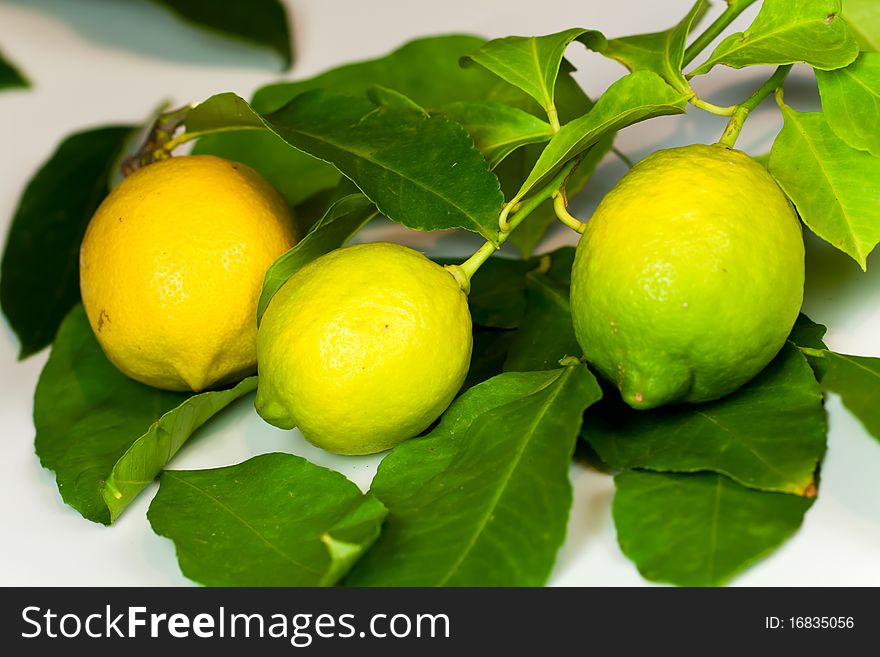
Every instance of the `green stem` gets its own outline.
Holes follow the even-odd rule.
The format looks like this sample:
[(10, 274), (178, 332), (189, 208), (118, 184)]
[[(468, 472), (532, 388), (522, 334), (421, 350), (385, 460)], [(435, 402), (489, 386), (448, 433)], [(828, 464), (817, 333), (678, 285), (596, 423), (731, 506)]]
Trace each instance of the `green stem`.
[(695, 95), (687, 101), (691, 104), (710, 113), (720, 116), (730, 116), (734, 114), (737, 109), (737, 105), (724, 107), (715, 105), (701, 99)]
[(567, 209), (567, 205), (565, 196), (561, 191), (554, 196), (554, 210), (557, 217), (562, 223), (577, 233), (582, 234), (586, 228), (586, 224), (580, 221), (569, 213)]
[(471, 256), (464, 262), (459, 265), (446, 266), (458, 280), (463, 289), (467, 292), (471, 278), (488, 259), (509, 237), (516, 228), (536, 209), (545, 201), (557, 194), (573, 170), (579, 165), (582, 158), (578, 157), (565, 164), (551, 181), (544, 186), (535, 194), (521, 201), (512, 217), (505, 221), (505, 228), (499, 231), (497, 245), (489, 241), (485, 243)]
[(696, 38), (686, 50), (682, 64), (683, 67), (690, 63), (744, 11), (748, 7), (753, 4), (757, 0), (728, 0), (728, 6), (722, 14), (702, 33)]
[(729, 148), (733, 148), (748, 116), (762, 101), (781, 86), (792, 67), (791, 65), (784, 65), (777, 68), (773, 75), (746, 100), (737, 107), (718, 143)]

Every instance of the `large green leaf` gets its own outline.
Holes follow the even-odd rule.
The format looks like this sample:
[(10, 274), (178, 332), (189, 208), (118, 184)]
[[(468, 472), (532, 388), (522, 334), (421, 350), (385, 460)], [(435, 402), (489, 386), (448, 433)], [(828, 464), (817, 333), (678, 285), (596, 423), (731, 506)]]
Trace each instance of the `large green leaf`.
[(685, 17), (673, 28), (660, 32), (630, 36), (609, 40), (605, 49), (600, 52), (606, 56), (620, 62), (632, 72), (642, 70), (652, 71), (660, 76), (668, 83), (683, 94), (692, 93), (689, 85), (682, 72), (682, 68), (687, 38), (694, 23), (699, 21), (709, 7), (709, 0), (696, 0), (695, 4)]
[(458, 125), (439, 115), (430, 116), (418, 110), (395, 105), (375, 105), (365, 98), (337, 96), (315, 91), (302, 94), (281, 109), (265, 117), (268, 126), (292, 146), (332, 163), (356, 184), (377, 206), (383, 215), (408, 227), (423, 230), (463, 228), (477, 232), (492, 241), (497, 240), (497, 218), (503, 199), (497, 178), (491, 173), (485, 160), (474, 147), (471, 137)]
[(822, 103), (823, 115), (834, 133), (854, 149), (870, 151), (873, 155), (880, 157), (880, 53), (861, 53), (858, 59), (846, 67), (829, 72), (815, 71)]
[(613, 515), (619, 543), (625, 555), (634, 562), (643, 576), (649, 580), (685, 586), (715, 586), (723, 584), (752, 564), (770, 553), (796, 532), (813, 500), (797, 496), (763, 492), (741, 486), (724, 476), (712, 473), (674, 474), (628, 471), (615, 476), (616, 492), (613, 503)]
[(706, 62), (694, 71), (693, 75), (704, 74), (718, 64), (739, 68), (752, 65), (780, 65), (804, 62), (818, 69), (830, 70), (846, 66), (855, 59), (859, 51), (858, 43), (841, 16), (841, 0), (764, 0), (761, 9), (753, 23), (743, 32), (731, 34), (720, 43)]
[(634, 123), (661, 115), (677, 114), (685, 112), (686, 96), (677, 91), (656, 74), (649, 71), (637, 71), (622, 78), (614, 83), (606, 90), (587, 114), (564, 125), (547, 145), (530, 174), (521, 186), (514, 199), (520, 200), (534, 187), (549, 176), (565, 163), (600, 141), (604, 137)]
[(125, 508), (160, 472), (196, 429), (233, 401), (256, 388), (256, 377), (247, 378), (233, 388), (198, 394), (170, 392), (149, 387), (129, 379), (108, 361), (94, 337), (82, 306), (78, 304), (64, 320), (36, 389), (34, 401), (35, 447), (43, 466), (54, 471), (62, 499), (89, 520), (106, 524), (113, 522)]
[(382, 536), (351, 573), (346, 583), (357, 585), (402, 586), (481, 586), (542, 585), (549, 575), (565, 533), (572, 492), (567, 474), (583, 410), (600, 396), (598, 385), (585, 367), (578, 365), (552, 371), (502, 374), (468, 390), (447, 410), (437, 428), (425, 437), (406, 441), (384, 459), (373, 481), (372, 492), (390, 509)]
[(556, 115), (555, 102), (556, 83), (565, 50), (571, 42), (577, 38), (605, 41), (600, 33), (579, 28), (573, 28), (557, 33), (539, 37), (510, 36), (489, 41), (473, 52), (467, 58), (478, 63), (512, 85), (522, 90), (535, 99), (548, 115)]
[(809, 364), (796, 347), (789, 344), (761, 374), (741, 389), (717, 401), (696, 405), (676, 405), (650, 411), (632, 411), (615, 396), (609, 396), (587, 414), (582, 434), (605, 462), (614, 469), (638, 468), (658, 471), (691, 472), (708, 470), (725, 474), (741, 484), (758, 489), (806, 495), (816, 494), (814, 475), (825, 450), (826, 425), (821, 393)]
[(16, 67), (3, 57), (2, 53), (0, 53), (0, 90), (10, 88), (21, 88), (29, 86), (29, 82)]
[(846, 407), (860, 420), (870, 434), (880, 440), (880, 385), (880, 358), (841, 354), (825, 350), (821, 355), (825, 365), (821, 384), (824, 389), (838, 394)]
[(853, 149), (837, 136), (821, 113), (802, 113), (783, 105), (784, 125), (774, 143), (770, 156), (769, 170), (794, 204), (805, 224), (820, 237), (853, 258), (865, 269), (867, 256), (880, 240), (880, 168), (880, 158), (869, 153)]
[(553, 133), (550, 125), (530, 113), (503, 103), (488, 101), (461, 101), (444, 106), (442, 113), (462, 125), (473, 138), (477, 148), (485, 157), (492, 169), (512, 152), (521, 146), (533, 143), (542, 143), (548, 141)]
[(313, 260), (343, 245), (376, 215), (376, 209), (373, 203), (361, 194), (347, 195), (333, 204), (318, 223), (314, 225), (307, 235), (288, 251), (277, 259), (266, 272), (257, 310), (257, 321), (259, 322), (273, 296), (296, 271)]
[(279, 0), (250, 0), (246, 2), (218, 2), (214, 0), (153, 0), (192, 24), (204, 28), (263, 47), (270, 48), (281, 57), (285, 69), (290, 67), (292, 61), (291, 42), (288, 24), (288, 17), (285, 11), (284, 3)]
[(107, 193), (110, 174), (133, 128), (128, 126), (98, 128), (68, 136), (29, 182), (19, 203), (6, 243), (0, 275), (0, 300), (4, 312), (21, 343), (20, 357), (26, 357), (51, 343), (64, 316), (79, 300), (79, 251), (81, 241), (92, 215)]
[(559, 361), (568, 356), (579, 357), (582, 353), (575, 336), (569, 304), (569, 287), (558, 283), (539, 271), (532, 271), (526, 276), (527, 288), (527, 310), (511, 344), (504, 366), (505, 371), (529, 371), (553, 369), (559, 366)]
[(855, 36), (862, 51), (880, 52), (880, 4), (873, 0), (843, 0), (843, 15), (851, 31)]
[(155, 532), (173, 540), (182, 572), (191, 579), (210, 586), (327, 586), (336, 583), (378, 536), (387, 510), (373, 495), (362, 495), (357, 486), (338, 473), (312, 464), (304, 459), (290, 454), (272, 453), (258, 456), (236, 465), (217, 469), (188, 471), (167, 471), (162, 475), (160, 488), (149, 509), (148, 518)]

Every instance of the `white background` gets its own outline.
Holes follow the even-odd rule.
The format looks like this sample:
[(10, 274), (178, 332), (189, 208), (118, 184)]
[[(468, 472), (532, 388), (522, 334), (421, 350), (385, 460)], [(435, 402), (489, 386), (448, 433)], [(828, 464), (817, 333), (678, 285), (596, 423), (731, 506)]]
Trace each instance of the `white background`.
[[(279, 63), (271, 54), (187, 27), (146, 1), (110, 2), (103, 0), (0, 0), (0, 48), (34, 83), (32, 90), (0, 92), (0, 226), (5, 234), (23, 186), (66, 133), (97, 125), (141, 122), (162, 99), (181, 104), (229, 90), (248, 98), (257, 87), (280, 78)], [(32, 393), (48, 351), (18, 363), (16, 340), (5, 320), (0, 327), (0, 412), (3, 446), (0, 455), (0, 504), (3, 530), (0, 536), (0, 585), (184, 585), (170, 541), (153, 534), (144, 516), (156, 485), (152, 485), (111, 529), (88, 522), (61, 502), (51, 472), (42, 470), (33, 452)], [(287, 77), (307, 77), (341, 63), (382, 55), (413, 37), (448, 32), (474, 33), (489, 36), (546, 34), (575, 26), (599, 29), (611, 36), (666, 29), (687, 12), (691, 0), (445, 0), (436, 3), (405, 0), (288, 0), (294, 23), (296, 65)], [(798, 534), (777, 552), (733, 581), (738, 585), (880, 585), (880, 445), (832, 398), (828, 405), (830, 433), (819, 498)], [(808, 240), (808, 277), (805, 310), (813, 319), (832, 326), (826, 341), (837, 351), (880, 356), (880, 259), (871, 257), (867, 275), (846, 257), (812, 238)], [(609, 510), (614, 487), (610, 477), (573, 466), (575, 501), (567, 540), (550, 583), (557, 585), (642, 585), (646, 583), (618, 549)], [(260, 421), (247, 398), (211, 422), (173, 461), (181, 469), (224, 466), (267, 451), (290, 451), (338, 469), (367, 488), (379, 458), (337, 458), (308, 445), (296, 433), (277, 430)], [(694, 109), (685, 117), (657, 119), (624, 131), (616, 144), (635, 160), (660, 147), (717, 140), (725, 121)], [(702, 96), (721, 106), (742, 100), (771, 72), (767, 68), (739, 71), (721, 68), (695, 83)], [(477, 242), (465, 237), (413, 234), (393, 226), (379, 226), (361, 239), (395, 239), (437, 255), (463, 254)], [(588, 93), (595, 97), (624, 70), (575, 44), (569, 54)], [(756, 155), (767, 151), (780, 122), (772, 103), (765, 103), (751, 118), (737, 146)], [(584, 218), (624, 170), (619, 160), (609, 157), (574, 208)], [(787, 100), (800, 109), (817, 108), (811, 71), (797, 67), (787, 86)], [(543, 251), (575, 240), (564, 228), (542, 244)], [(745, 26), (757, 11), (753, 6), (735, 25)], [(716, 2), (708, 20), (718, 14), (725, 3)]]

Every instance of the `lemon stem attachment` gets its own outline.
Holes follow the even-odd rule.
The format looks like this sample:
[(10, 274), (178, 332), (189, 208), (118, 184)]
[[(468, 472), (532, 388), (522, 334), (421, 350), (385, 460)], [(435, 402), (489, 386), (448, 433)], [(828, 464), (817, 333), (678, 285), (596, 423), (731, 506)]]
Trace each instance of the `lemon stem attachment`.
[(562, 187), (554, 197), (554, 210), (558, 219), (564, 224), (579, 234), (583, 234), (587, 224), (580, 221), (570, 214), (567, 209), (567, 200)]
[[(564, 186), (568, 177), (582, 161), (583, 156), (579, 156), (566, 163), (552, 179), (535, 194), (521, 201), (511, 201), (505, 205), (499, 218), (499, 224), (500, 228), (496, 242), (487, 241), (471, 256), (465, 261), (459, 265), (446, 266), (448, 271), (458, 280), (461, 287), (467, 293), (470, 287), (470, 281), (473, 276), (486, 261), (509, 237), (514, 230), (536, 209), (545, 201), (559, 194), (560, 188)], [(468, 281), (466, 286), (462, 284), (461, 275)], [(516, 209), (513, 215), (507, 218), (512, 209)]]
[(773, 75), (745, 101), (737, 107), (718, 143), (729, 148), (733, 148), (750, 113), (754, 109), (771, 93), (781, 88), (784, 81), (791, 69), (792, 65), (784, 65), (777, 68)]
[(683, 60), (683, 67), (690, 63), (717, 37), (747, 8), (757, 0), (727, 0), (728, 6), (723, 13), (698, 36), (686, 49)]

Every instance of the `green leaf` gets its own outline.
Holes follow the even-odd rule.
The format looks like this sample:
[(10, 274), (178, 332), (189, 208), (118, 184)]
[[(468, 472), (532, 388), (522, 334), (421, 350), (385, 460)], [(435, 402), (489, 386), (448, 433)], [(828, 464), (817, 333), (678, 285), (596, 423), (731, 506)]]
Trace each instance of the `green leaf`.
[(701, 19), (710, 6), (708, 0), (698, 0), (686, 16), (674, 27), (666, 31), (632, 36), (609, 40), (602, 54), (619, 62), (633, 72), (641, 70), (651, 71), (659, 75), (670, 85), (685, 95), (692, 93), (690, 86), (682, 72), (683, 62), (687, 38), (693, 25)]
[(283, 3), (279, 0), (251, 0), (247, 2), (216, 2), (216, 0), (153, 0), (194, 25), (259, 46), (269, 48), (281, 57), (285, 70), (292, 65), (291, 39), (288, 27), (288, 18)]
[(194, 107), (188, 111), (185, 120), (186, 132), (191, 134), (212, 133), (230, 131), (255, 130), (263, 131), (267, 129), (261, 116), (243, 99), (230, 91), (212, 96)]
[(512, 36), (489, 41), (467, 56), (465, 63), (469, 59), (481, 65), (512, 85), (522, 90), (537, 101), (547, 114), (555, 114), (555, 93), (556, 83), (565, 50), (576, 37), (604, 41), (604, 37), (598, 32), (577, 28), (573, 28), (557, 33), (539, 37)]
[[(558, 225), (552, 199), (548, 199), (529, 215), (528, 219), (519, 225), (508, 239), (521, 253), (523, 257), (530, 257), (551, 226)], [(566, 193), (568, 198), (572, 198), (580, 192), (592, 177), (601, 161), (612, 149), (616, 132), (604, 136), (599, 142), (588, 148), (576, 170), (566, 179)], [(513, 190), (516, 191), (521, 183), (530, 173), (541, 153), (537, 153), (535, 157), (520, 161), (517, 169), (521, 172), (506, 180), (508, 173), (495, 170), (502, 179), (502, 189), (506, 189), (508, 180), (513, 181)]]
[(357, 486), (337, 472), (314, 465), (302, 458), (289, 454), (271, 453), (258, 456), (236, 465), (216, 469), (187, 471), (167, 471), (162, 475), (160, 488), (147, 513), (154, 532), (174, 541), (181, 571), (190, 579), (209, 586), (332, 586), (377, 538), (387, 510), (374, 496), (361, 494)]
[(808, 317), (801, 313), (797, 319), (788, 340), (798, 347), (825, 350), (826, 346), (823, 339), (827, 330), (825, 326), (814, 322)]
[(361, 194), (352, 194), (344, 197), (333, 204), (317, 224), (312, 227), (308, 234), (270, 266), (265, 275), (257, 310), (257, 321), (260, 321), (273, 296), (296, 271), (313, 260), (343, 245), (376, 215), (376, 209), (373, 203)]
[(520, 109), (502, 103), (489, 101), (461, 101), (442, 107), (442, 113), (462, 125), (473, 138), (477, 148), (483, 155), (493, 169), (512, 152), (521, 146), (533, 143), (542, 143), (548, 141), (553, 133), (551, 125)]
[(233, 388), (194, 395), (160, 390), (135, 382), (124, 375), (109, 362), (95, 339), (81, 305), (77, 305), (64, 320), (36, 388), (34, 400), (35, 446), (42, 465), (56, 473), (57, 484), (63, 500), (91, 521), (111, 524), (132, 500), (153, 480), (197, 428), (233, 401), (256, 388), (256, 377), (247, 378)]
[(511, 344), (516, 334), (514, 330), (487, 328), (474, 323), (473, 330), (473, 349), (469, 369), (459, 394), (459, 396), (474, 386), (502, 373), (504, 364)]
[(861, 50), (875, 52), (880, 51), (880, 5), (874, 0), (843, 0), (843, 16), (859, 44)]
[(281, 109), (265, 117), (270, 128), (294, 147), (331, 162), (357, 185), (377, 206), (384, 216), (414, 229), (425, 230), (463, 228), (479, 233), (492, 242), (497, 239), (497, 219), (503, 199), (497, 180), (463, 128), (441, 116), (432, 116), (398, 106), (376, 106), (367, 100), (354, 97), (335, 96), (316, 91), (303, 94)]
[(633, 561), (646, 579), (683, 586), (717, 586), (723, 584), (752, 564), (769, 554), (798, 530), (813, 500), (798, 496), (758, 491), (741, 486), (720, 474), (671, 474), (630, 471), (615, 476), (616, 492), (613, 503), (613, 515), (619, 543), (624, 554)]
[(130, 125), (101, 128), (74, 134), (66, 138), (30, 181), (18, 205), (7, 240), (0, 270), (0, 301), (3, 311), (21, 342), (20, 359), (30, 355), (51, 343), (64, 316), (79, 300), (79, 251), (81, 241), (92, 215), (107, 193), (110, 174), (133, 129)]
[(859, 50), (858, 43), (841, 16), (841, 0), (764, 0), (760, 11), (752, 24), (743, 32), (731, 34), (720, 43), (706, 62), (696, 69), (691, 75), (700, 75), (706, 73), (718, 64), (739, 68), (752, 65), (781, 65), (803, 62), (822, 70), (830, 70), (846, 66), (857, 57)]
[(821, 382), (822, 388), (838, 394), (846, 407), (860, 420), (868, 432), (880, 441), (880, 407), (877, 402), (880, 397), (880, 358), (850, 355), (824, 351), (821, 356), (825, 366)]
[(559, 167), (608, 135), (637, 122), (658, 116), (684, 113), (686, 100), (684, 95), (674, 89), (656, 74), (649, 71), (639, 71), (630, 74), (613, 83), (603, 94), (587, 114), (564, 125), (550, 141), (542, 153), (534, 168), (517, 193), (513, 200), (522, 199), (532, 188), (555, 172)]
[(815, 495), (814, 475), (825, 450), (826, 423), (821, 393), (812, 371), (803, 355), (792, 345), (786, 345), (778, 357), (757, 377), (737, 391), (717, 401), (696, 405), (673, 405), (650, 411), (632, 411), (616, 395), (610, 396), (587, 414), (582, 434), (606, 464), (618, 470), (636, 468), (669, 472), (693, 472), (710, 470), (724, 474), (743, 485), (757, 489), (805, 495)]
[(504, 365), (505, 371), (532, 371), (558, 368), (560, 359), (569, 356), (579, 357), (582, 351), (575, 337), (569, 304), (570, 290), (568, 286), (558, 284), (551, 278), (537, 271), (532, 271), (526, 276), (527, 288), (527, 310), (519, 328), (516, 332)]
[(568, 472), (583, 410), (601, 395), (597, 383), (585, 367), (576, 366), (554, 371), (503, 374), (470, 389), (447, 410), (440, 423), (428, 436), (407, 441), (390, 453), (380, 465), (371, 490), (390, 509), (382, 536), (349, 575), (346, 584), (382, 586), (532, 586), (544, 584), (553, 566), (557, 552), (564, 539), (572, 493)]
[(800, 113), (783, 104), (784, 125), (773, 145), (769, 167), (771, 173), (795, 205), (804, 223), (821, 238), (852, 257), (865, 269), (867, 256), (880, 240), (880, 187), (876, 183), (880, 178), (880, 159), (869, 153), (852, 149), (834, 133), (821, 113)]
[(880, 53), (863, 53), (849, 66), (829, 72), (815, 71), (819, 89), (824, 117), (836, 135), (854, 149), (868, 151), (875, 156), (880, 157)]
[(0, 90), (12, 88), (25, 88), (29, 86), (29, 82), (24, 76), (16, 67), (3, 57), (2, 53), (0, 53)]
[(526, 287), (525, 276), (528, 271), (536, 267), (536, 263), (529, 261), (492, 257), (480, 268), (479, 274), (472, 279), (468, 300), (472, 321), (479, 326), (504, 329), (511, 329), (517, 327), (526, 309)]

